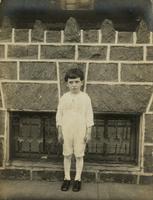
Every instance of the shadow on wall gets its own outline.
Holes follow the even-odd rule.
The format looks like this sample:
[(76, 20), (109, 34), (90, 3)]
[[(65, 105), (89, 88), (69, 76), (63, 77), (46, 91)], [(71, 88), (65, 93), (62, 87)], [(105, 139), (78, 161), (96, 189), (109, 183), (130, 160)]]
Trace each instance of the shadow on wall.
[(33, 27), (35, 20), (40, 20), (47, 25), (49, 29), (63, 29), (66, 22), (70, 17), (74, 17), (79, 23), (81, 28), (100, 28), (101, 24), (106, 18), (112, 20), (114, 25), (115, 29), (121, 31), (134, 31), (138, 25), (141, 19), (144, 19), (151, 30), (153, 29), (153, 22), (152, 5), (151, 0), (115, 0), (92, 0), (80, 1), (60, 0), (33, 0), (29, 1), (23, 0), (3, 0), (0, 7), (0, 21), (2, 22), (4, 17), (6, 16), (10, 18), (13, 27), (18, 28), (29, 28)]

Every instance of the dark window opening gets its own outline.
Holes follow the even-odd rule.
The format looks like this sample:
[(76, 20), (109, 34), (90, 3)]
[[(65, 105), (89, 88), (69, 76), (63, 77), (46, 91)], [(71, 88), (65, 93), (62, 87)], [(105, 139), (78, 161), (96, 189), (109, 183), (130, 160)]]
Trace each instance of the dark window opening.
[(140, 117), (139, 115), (131, 114), (127, 115), (111, 114), (96, 114), (95, 117), (95, 125), (93, 129), (91, 142), (88, 144), (87, 149), (87, 156), (86, 160), (90, 162), (103, 163), (120, 163), (137, 164), (138, 152), (138, 143), (139, 123)]
[[(92, 139), (90, 143), (86, 146), (86, 152), (85, 161), (89, 162), (98, 163), (112, 163), (125, 164), (123, 163), (132, 164), (137, 164), (138, 156), (138, 142), (139, 124), (140, 116), (135, 114), (95, 114), (94, 118), (95, 122), (92, 133)], [(55, 118), (56, 113), (34, 112), (10, 112), (10, 159), (31, 160), (40, 160), (44, 158), (49, 161), (61, 161), (63, 156), (62, 155), (62, 146), (58, 143), (57, 138), (57, 132)]]

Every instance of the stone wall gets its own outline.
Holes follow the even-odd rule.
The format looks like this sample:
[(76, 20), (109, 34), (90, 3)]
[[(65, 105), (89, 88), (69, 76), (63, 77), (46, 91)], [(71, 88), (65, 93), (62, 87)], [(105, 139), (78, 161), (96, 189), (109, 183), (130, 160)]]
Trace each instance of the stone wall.
[(136, 183), (153, 183), (153, 34), (147, 29), (146, 24), (142, 21), (135, 32), (119, 32), (114, 29), (111, 21), (105, 20), (99, 30), (81, 30), (75, 19), (71, 18), (66, 22), (65, 29), (60, 31), (46, 30), (44, 25), (40, 21), (36, 21), (33, 29), (15, 29), (11, 27), (8, 19), (5, 19), (1, 28), (0, 37), (0, 168), (0, 178), (35, 179), (33, 180), (43, 179), (47, 180), (50, 174), (55, 178), (51, 171), (35, 170), (28, 168), (26, 172), (26, 167), (17, 167), (12, 169), (12, 166), (6, 166), (7, 138), (7, 129), (8, 125), (7, 112), (11, 110), (40, 111), (56, 111), (58, 100), (61, 95), (67, 90), (63, 78), (66, 70), (72, 67), (79, 67), (85, 72), (85, 79), (84, 90), (88, 92), (92, 100), (94, 112), (133, 113), (141, 113), (142, 117), (140, 145), (141, 144), (139, 155), (140, 162), (137, 170), (125, 167), (123, 171), (120, 165), (109, 169), (112, 166), (102, 168), (97, 173), (97, 169), (92, 168), (92, 173), (88, 176), (90, 170), (86, 166), (86, 181), (91, 180)]

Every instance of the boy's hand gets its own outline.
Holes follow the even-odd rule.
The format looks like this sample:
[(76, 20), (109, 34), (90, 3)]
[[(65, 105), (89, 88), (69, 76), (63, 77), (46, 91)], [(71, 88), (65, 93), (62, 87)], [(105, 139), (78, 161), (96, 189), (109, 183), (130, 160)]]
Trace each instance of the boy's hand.
[(89, 142), (91, 139), (91, 134), (86, 134), (85, 138), (84, 136), (84, 141), (85, 143), (89, 143)]
[(58, 134), (58, 142), (61, 144), (63, 144), (64, 139), (63, 141), (63, 135), (62, 134)]
[(58, 126), (58, 142), (62, 144), (63, 144), (63, 140), (62, 127), (60, 126)]

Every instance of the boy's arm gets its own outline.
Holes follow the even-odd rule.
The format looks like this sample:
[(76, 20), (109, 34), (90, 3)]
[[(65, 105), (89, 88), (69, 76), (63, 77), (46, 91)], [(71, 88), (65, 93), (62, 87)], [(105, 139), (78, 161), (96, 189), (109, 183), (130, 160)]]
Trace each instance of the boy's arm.
[(84, 142), (87, 143), (91, 140), (92, 126), (90, 127), (88, 127), (86, 131), (86, 136), (85, 134)]
[(63, 142), (63, 137), (62, 130), (62, 126), (57, 126), (58, 132), (58, 142), (62, 144)]
[(63, 139), (62, 128), (62, 114), (63, 116), (62, 107), (62, 103), (60, 98), (59, 104), (57, 109), (56, 118), (56, 125), (58, 132), (58, 142), (63, 143)]
[(84, 139), (85, 143), (88, 143), (91, 139), (92, 127), (94, 124), (93, 115), (93, 111), (91, 101), (89, 97), (87, 104), (87, 116), (86, 114), (87, 119), (87, 123), (86, 134)]

